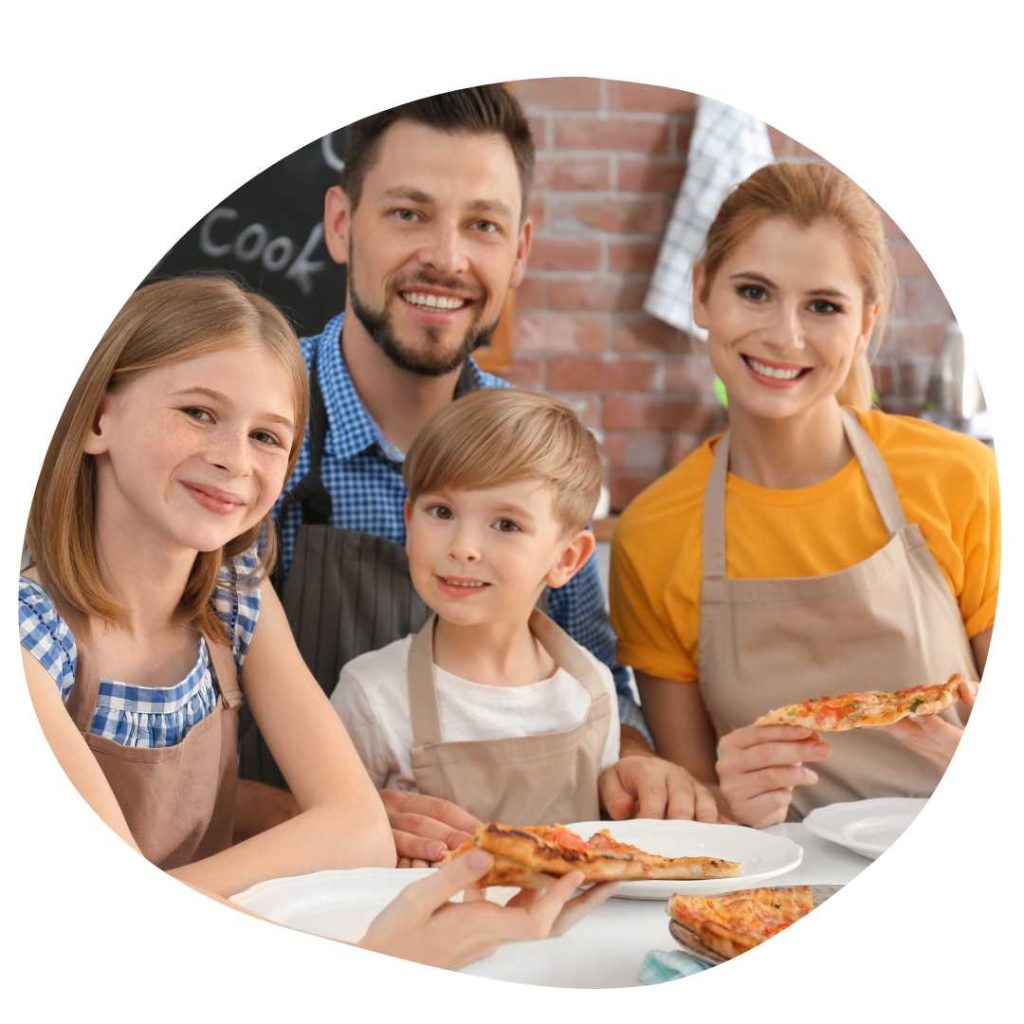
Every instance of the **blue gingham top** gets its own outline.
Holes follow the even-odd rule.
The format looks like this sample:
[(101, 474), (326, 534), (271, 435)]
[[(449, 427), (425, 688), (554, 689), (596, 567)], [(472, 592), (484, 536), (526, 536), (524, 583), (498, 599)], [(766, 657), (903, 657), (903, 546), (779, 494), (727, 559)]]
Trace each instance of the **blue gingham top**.
[[(96, 710), (89, 732), (129, 747), (156, 748), (176, 745), (214, 709), (219, 693), (212, 674), (206, 640), (199, 638), (196, 663), (180, 683), (164, 687), (135, 686), (118, 680), (100, 679)], [(22, 646), (47, 670), (58, 686), (65, 704), (72, 692), (77, 661), (77, 649), (71, 630), (54, 606), (44, 587), (22, 575), (19, 580), (19, 621)], [(254, 549), (228, 562), (222, 570), (221, 580), (213, 596), (214, 607), (227, 628), (237, 668), (240, 673), (256, 627), (260, 605), (259, 586), (246, 580), (258, 565)]]
[[(320, 334), (299, 340), (309, 370), (313, 355), (317, 351), (317, 374), (326, 409), (328, 424), (321, 467), (323, 483), (332, 500), (331, 525), (383, 537), (403, 547), (405, 543), (403, 509), (406, 493), (401, 473), (404, 455), (388, 442), (360, 400), (344, 360), (340, 343), (344, 313), (331, 319)], [(619, 700), (620, 720), (649, 736), (641, 711), (631, 693), (628, 670), (615, 661), (616, 639), (608, 617), (595, 556), (567, 585), (548, 594), (550, 615), (574, 640), (611, 668)], [(281, 524), (281, 557), (285, 573), (289, 569), (302, 516), (300, 507), (289, 507)], [(310, 468), (310, 439), (308, 430), (293, 473), (284, 490), (285, 495), (306, 476)], [(482, 371), (470, 358), (468, 365), (479, 387), (509, 387), (506, 381)], [(279, 515), (280, 501), (274, 512)]]

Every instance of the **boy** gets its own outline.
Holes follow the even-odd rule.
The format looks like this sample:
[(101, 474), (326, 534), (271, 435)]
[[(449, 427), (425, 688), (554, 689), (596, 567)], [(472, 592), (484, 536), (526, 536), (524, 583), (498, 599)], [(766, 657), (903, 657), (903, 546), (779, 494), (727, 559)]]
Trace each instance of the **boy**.
[(434, 613), (421, 632), (352, 660), (344, 667), (332, 698), (375, 784), (447, 798), (481, 819), (532, 825), (598, 819), (598, 775), (618, 758), (619, 723), (611, 671), (535, 608), (545, 587), (563, 587), (590, 558), (596, 542), (587, 525), (600, 493), (601, 468), (595, 440), (567, 407), (545, 394), (488, 388), (463, 397), (439, 412), (416, 438), (402, 472), (409, 494), (405, 509), (410, 575), (418, 594)]

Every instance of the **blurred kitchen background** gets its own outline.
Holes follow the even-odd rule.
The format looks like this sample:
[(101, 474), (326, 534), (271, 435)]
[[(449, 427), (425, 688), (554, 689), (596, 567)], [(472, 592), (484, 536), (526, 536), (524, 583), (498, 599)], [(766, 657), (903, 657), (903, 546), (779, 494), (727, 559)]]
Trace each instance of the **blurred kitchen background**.
[[(709, 221), (723, 190), (770, 159), (822, 160), (818, 154), (747, 114), (679, 90), (588, 77), (507, 82), (528, 112), (538, 157), (530, 208), (535, 241), (524, 283), (510, 298), (491, 347), (478, 353), (481, 364), (517, 385), (552, 392), (570, 403), (599, 437), (606, 458), (607, 489), (597, 533), (606, 541), (616, 516), (634, 496), (726, 423), (711, 367), (684, 313), (672, 309), (677, 283), (688, 279), (687, 245), (702, 234), (701, 215)], [(346, 130), (340, 128), (257, 175), (196, 224), (153, 270), (152, 278), (194, 269), (220, 268), (237, 272), (284, 307), (302, 334), (315, 333), (344, 303), (344, 269), (329, 262), (319, 231), (323, 191), (335, 182), (344, 156)], [(873, 364), (878, 406), (888, 411), (930, 418), (989, 440), (985, 406), (951, 309), (921, 256), (893, 221), (885, 219), (900, 282), (890, 328)], [(695, 223), (669, 225), (681, 215), (695, 217)]]

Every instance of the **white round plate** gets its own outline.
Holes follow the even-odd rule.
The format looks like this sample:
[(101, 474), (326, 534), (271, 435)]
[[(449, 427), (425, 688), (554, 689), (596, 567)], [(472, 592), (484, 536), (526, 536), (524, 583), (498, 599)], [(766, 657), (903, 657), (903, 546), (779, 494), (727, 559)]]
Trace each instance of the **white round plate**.
[(267, 880), (231, 897), (231, 901), (259, 915), (300, 930), (348, 942), (355, 942), (361, 939), (370, 923), (384, 907), (408, 885), (433, 873), (433, 869), (408, 869), (360, 868), (335, 870)]
[[(664, 908), (653, 903), (630, 900), (609, 901), (594, 909), (562, 936), (542, 940), (513, 943), (462, 969), (463, 973), (492, 979), (569, 988), (627, 987), (637, 985), (643, 959), (650, 950), (666, 946)], [(232, 901), (279, 924), (303, 931), (345, 941), (358, 941), (371, 921), (404, 887), (430, 874), (432, 869), (353, 869), (327, 871), (266, 881), (232, 897)], [(503, 903), (518, 890), (493, 886), (486, 894), (491, 901)]]
[(690, 895), (709, 895), (749, 888), (755, 883), (783, 874), (799, 866), (803, 858), (803, 848), (790, 839), (743, 826), (671, 820), (634, 819), (625, 821), (579, 822), (567, 826), (585, 839), (601, 829), (607, 829), (615, 839), (635, 846), (647, 852), (668, 857), (697, 856), (722, 858), (742, 862), (742, 875), (728, 878), (674, 881), (670, 880), (633, 881), (620, 883), (616, 896), (632, 899), (666, 900), (675, 892)]
[(803, 823), (814, 834), (873, 859), (886, 850), (908, 827), (926, 803), (926, 798), (876, 798), (866, 800), (836, 803), (815, 809), (806, 816)]

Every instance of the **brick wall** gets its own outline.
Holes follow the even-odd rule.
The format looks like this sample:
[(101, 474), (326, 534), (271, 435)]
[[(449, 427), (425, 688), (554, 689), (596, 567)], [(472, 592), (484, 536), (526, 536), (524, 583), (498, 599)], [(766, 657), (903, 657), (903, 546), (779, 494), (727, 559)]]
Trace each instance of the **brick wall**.
[[(537, 148), (537, 169), (531, 210), (536, 235), (528, 272), (517, 294), (513, 362), (503, 375), (519, 385), (554, 392), (574, 406), (585, 422), (603, 432), (613, 510), (620, 510), (634, 495), (724, 424), (724, 414), (712, 396), (713, 372), (699, 342), (642, 312), (642, 305), (663, 232), (684, 175), (697, 98), (692, 94), (646, 85), (583, 78), (535, 80), (509, 83), (530, 117)], [(895, 225), (886, 219), (901, 284), (891, 330), (874, 368), (882, 408), (915, 414), (922, 409), (930, 366), (941, 346), (951, 313), (927, 266)], [(770, 129), (775, 156), (820, 159), (797, 142)]]

